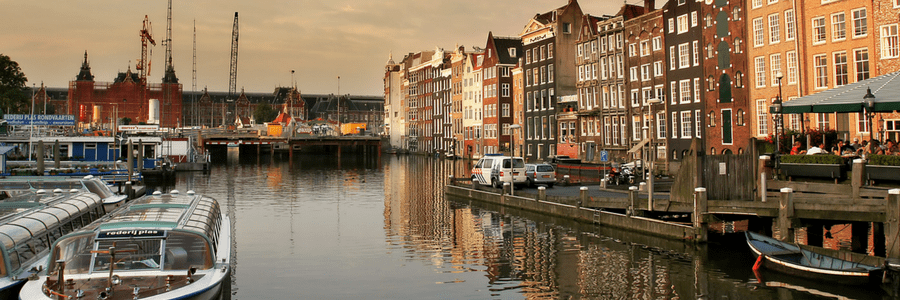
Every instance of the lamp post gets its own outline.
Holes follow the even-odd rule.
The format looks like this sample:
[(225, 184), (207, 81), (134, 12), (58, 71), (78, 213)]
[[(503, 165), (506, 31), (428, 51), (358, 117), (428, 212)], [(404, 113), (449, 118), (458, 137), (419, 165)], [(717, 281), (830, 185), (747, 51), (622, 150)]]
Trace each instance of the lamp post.
[(874, 117), (874, 106), (877, 98), (871, 93), (871, 89), (867, 87), (867, 92), (863, 99), (865, 107), (865, 113), (868, 122), (870, 135), (870, 143), (872, 142), (874, 129), (872, 121)]
[(778, 81), (779, 90), (779, 94), (770, 107), (770, 111), (773, 115), (774, 121), (773, 128), (774, 126), (775, 142), (775, 147), (776, 145), (775, 154), (776, 158), (780, 151), (780, 134), (779, 130), (783, 131), (783, 115), (782, 110), (783, 106), (782, 101), (781, 86), (781, 82), (783, 75), (780, 71), (776, 73), (776, 78)]
[(654, 178), (653, 173), (655, 169), (655, 162), (657, 154), (656, 149), (654, 131), (653, 129), (655, 125), (655, 117), (652, 110), (653, 106), (661, 103), (662, 101), (657, 98), (648, 99), (649, 117), (650, 121), (648, 133), (650, 140), (650, 145), (647, 152), (649, 157), (649, 172), (647, 180), (648, 186), (648, 209), (652, 211), (653, 209)]
[(521, 126), (517, 124), (513, 124), (509, 126), (509, 128), (512, 136), (510, 144), (511, 144), (511, 156), (516, 156), (515, 149), (516, 140), (515, 137), (515, 131), (521, 129)]

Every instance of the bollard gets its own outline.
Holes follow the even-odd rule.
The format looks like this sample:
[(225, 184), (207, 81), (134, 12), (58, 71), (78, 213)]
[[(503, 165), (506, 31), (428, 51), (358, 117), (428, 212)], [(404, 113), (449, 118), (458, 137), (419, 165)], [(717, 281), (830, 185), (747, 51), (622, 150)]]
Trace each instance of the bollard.
[(127, 199), (132, 199), (134, 198), (134, 194), (133, 185), (131, 181), (127, 181), (125, 184), (125, 192), (127, 196)]
[(546, 201), (546, 187), (544, 186), (539, 186), (538, 189), (538, 196), (536, 200), (538, 202), (543, 201), (541, 200)]
[(606, 189), (607, 187), (607, 178), (602, 178), (600, 181), (600, 188), (602, 189)]
[(455, 185), (455, 179), (453, 175), (448, 175), (448, 180), (450, 185)]
[(647, 190), (646, 186), (647, 186), (646, 182), (640, 182), (639, 185), (639, 191), (643, 192)]
[(629, 189), (628, 196), (630, 205), (629, 206), (627, 212), (626, 210), (626, 215), (630, 216), (634, 216), (636, 211), (637, 193), (638, 187), (634, 186), (630, 186)]
[(507, 182), (504, 182), (503, 184), (503, 188), (501, 194), (506, 195), (511, 193), (509, 193), (511, 185), (511, 184)]
[(705, 216), (708, 211), (708, 201), (707, 188), (699, 187), (695, 188), (694, 197), (694, 204), (692, 220), (696, 233), (695, 239), (699, 242), (706, 242), (708, 235), (707, 224)]
[(580, 186), (580, 196), (577, 205), (577, 207), (581, 208), (583, 204), (587, 202), (588, 192), (588, 187), (586, 187), (582, 186), (581, 188)]
[(793, 190), (790, 188), (783, 188), (780, 190), (781, 194), (779, 200), (779, 213), (777, 221), (779, 232), (780, 240), (784, 242), (793, 243), (794, 241), (792, 222), (794, 215)]
[(852, 193), (852, 199), (858, 199), (860, 196), (860, 187), (864, 184), (863, 179), (866, 165), (866, 161), (862, 159), (854, 159), (852, 163), (851, 183)]
[(900, 259), (900, 244), (895, 240), (899, 239), (898, 234), (900, 231), (900, 189), (892, 189), (888, 191), (885, 228), (884, 232), (886, 248), (886, 258), (891, 259)]
[(766, 202), (767, 187), (766, 183), (768, 174), (771, 174), (773, 168), (768, 168), (767, 165), (770, 159), (770, 157), (766, 155), (761, 155), (763, 156), (759, 156), (759, 167), (758, 171), (760, 180), (759, 181), (758, 189), (761, 202)]
[(564, 175), (563, 179), (564, 183), (564, 185), (568, 186), (570, 183), (570, 179), (569, 175)]

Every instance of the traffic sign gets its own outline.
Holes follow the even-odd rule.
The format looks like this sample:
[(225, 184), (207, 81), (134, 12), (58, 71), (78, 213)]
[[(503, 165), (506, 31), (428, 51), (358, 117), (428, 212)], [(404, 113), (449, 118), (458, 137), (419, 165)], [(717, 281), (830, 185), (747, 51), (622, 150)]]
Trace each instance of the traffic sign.
[(608, 160), (608, 152), (604, 150), (600, 152), (600, 161), (603, 162), (607, 162)]

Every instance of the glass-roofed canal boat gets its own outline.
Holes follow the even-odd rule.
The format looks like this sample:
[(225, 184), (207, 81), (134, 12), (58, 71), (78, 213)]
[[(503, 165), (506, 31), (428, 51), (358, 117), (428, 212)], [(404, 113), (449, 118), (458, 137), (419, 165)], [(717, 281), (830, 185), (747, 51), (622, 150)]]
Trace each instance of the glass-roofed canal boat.
[(89, 175), (82, 177), (44, 176), (16, 176), (0, 179), (0, 199), (2, 199), (43, 189), (49, 191), (57, 189), (68, 191), (75, 189), (87, 191), (96, 194), (102, 199), (104, 207), (106, 211), (111, 211), (124, 204), (127, 199), (127, 195), (116, 194), (104, 181), (97, 177)]
[(39, 190), (0, 200), (0, 254), (3, 258), (0, 262), (0, 299), (14, 299), (27, 278), (39, 272), (45, 268), (53, 241), (98, 219), (105, 214), (101, 199), (95, 194), (80, 190), (64, 191), (56, 188), (52, 193), (45, 190)]
[(64, 236), (53, 244), (45, 273), (28, 281), (21, 290), (20, 299), (213, 299), (219, 297), (223, 287), (230, 284), (231, 239), (229, 218), (222, 213), (217, 200), (190, 192), (184, 194), (173, 191), (168, 194), (156, 193), (133, 200), (83, 229)]

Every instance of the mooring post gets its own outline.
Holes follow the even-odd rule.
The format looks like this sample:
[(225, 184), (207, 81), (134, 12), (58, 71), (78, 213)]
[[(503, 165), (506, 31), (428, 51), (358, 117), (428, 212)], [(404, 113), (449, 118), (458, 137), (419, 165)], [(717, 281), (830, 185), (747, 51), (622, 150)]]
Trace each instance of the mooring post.
[(888, 193), (886, 212), (886, 219), (884, 232), (886, 247), (886, 258), (893, 259), (900, 259), (900, 243), (898, 234), (900, 234), (900, 189), (890, 189)]
[(588, 187), (583, 186), (581, 187), (580, 188), (580, 196), (577, 205), (578, 208), (581, 208), (583, 204), (587, 202), (588, 196)]
[(606, 189), (607, 185), (607, 178), (602, 178), (600, 181), (600, 188), (602, 189)]
[(628, 210), (626, 211), (626, 215), (632, 216), (636, 215), (637, 209), (636, 205), (637, 203), (637, 195), (638, 187), (636, 186), (630, 186), (629, 189), (628, 196), (630, 205), (629, 206)]
[(127, 181), (125, 184), (125, 190), (127, 197), (129, 200), (134, 198), (134, 195), (133, 184), (131, 181)]
[(127, 157), (127, 163), (128, 181), (132, 181), (132, 178), (134, 170), (133, 156), (132, 147), (132, 142), (133, 141), (129, 140), (127, 145), (127, 149), (126, 153)]
[(37, 157), (37, 165), (36, 170), (38, 174), (35, 175), (43, 176), (44, 174), (44, 145), (43, 140), (39, 140), (38, 142), (36, 159)]
[(565, 187), (566, 185), (567, 187), (570, 183), (570, 179), (569, 175), (564, 175), (563, 179)]
[(642, 192), (647, 190), (646, 186), (647, 186), (646, 182), (640, 182), (638, 186), (639, 186), (639, 191), (641, 191)]
[(546, 187), (542, 186), (539, 186), (538, 189), (538, 195), (536, 201), (538, 202), (542, 201), (546, 201)]
[(851, 183), (852, 191), (852, 199), (858, 199), (860, 196), (860, 189), (863, 184), (863, 175), (865, 172), (866, 161), (862, 159), (854, 159), (852, 165)]
[(708, 235), (707, 224), (705, 216), (708, 211), (708, 200), (707, 189), (703, 187), (699, 187), (694, 190), (693, 216), (692, 220), (695, 231), (695, 241), (700, 242), (706, 242)]
[(766, 155), (759, 156), (759, 179), (760, 177), (758, 189), (761, 202), (766, 202), (767, 192), (767, 175), (770, 171), (770, 168), (767, 168), (768, 162), (770, 159), (770, 157)]
[(450, 185), (455, 185), (455, 179), (453, 175), (448, 175), (448, 181)]
[(511, 186), (511, 184), (507, 182), (504, 182), (502, 188), (502, 192), (500, 193), (504, 195), (509, 194), (509, 189)]
[(779, 212), (777, 224), (779, 232), (779, 240), (786, 242), (793, 243), (794, 239), (792, 223), (794, 215), (793, 189), (789, 188), (783, 188), (780, 190), (781, 194), (779, 200)]

